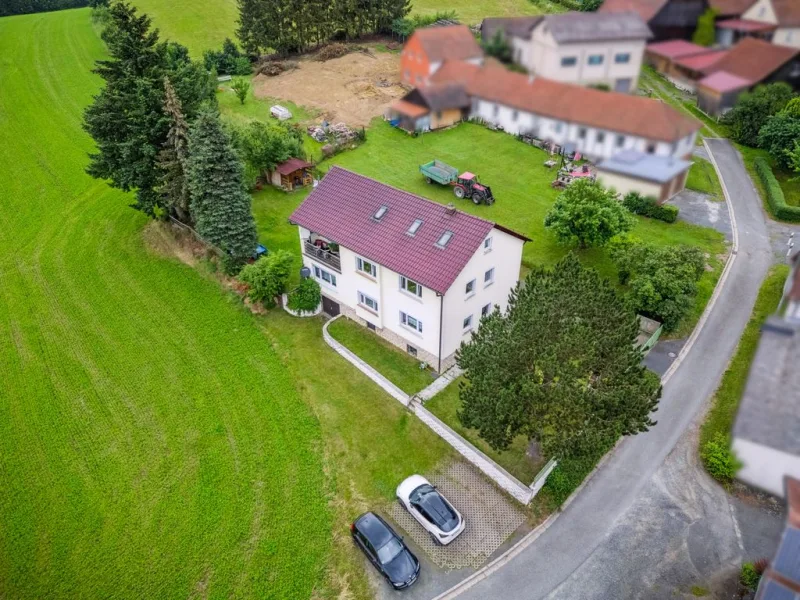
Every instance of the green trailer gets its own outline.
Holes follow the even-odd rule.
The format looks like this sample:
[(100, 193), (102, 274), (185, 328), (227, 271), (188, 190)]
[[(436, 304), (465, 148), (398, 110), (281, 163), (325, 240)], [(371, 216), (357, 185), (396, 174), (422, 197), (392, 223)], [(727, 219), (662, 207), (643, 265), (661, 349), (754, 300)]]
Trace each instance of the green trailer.
[(434, 160), (419, 166), (419, 169), (429, 184), (435, 182), (444, 185), (450, 184), (456, 180), (458, 176), (458, 169), (438, 160)]

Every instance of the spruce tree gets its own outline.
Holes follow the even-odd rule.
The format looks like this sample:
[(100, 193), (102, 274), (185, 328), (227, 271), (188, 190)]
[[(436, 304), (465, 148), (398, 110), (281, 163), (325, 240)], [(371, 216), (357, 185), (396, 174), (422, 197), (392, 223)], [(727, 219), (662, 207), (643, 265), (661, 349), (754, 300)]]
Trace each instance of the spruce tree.
[(551, 270), (539, 267), (532, 270), (521, 285), (512, 292), (506, 312), (495, 311), (483, 319), (469, 343), (463, 344), (457, 353), (458, 365), (466, 371), (460, 394), (462, 406), (459, 416), (464, 426), (473, 427), (494, 449), (505, 450), (514, 438), (521, 434), (539, 442), (543, 451), (552, 457), (594, 456), (605, 451), (621, 436), (645, 431), (654, 424), (649, 415), (656, 409), (661, 387), (658, 377), (641, 366), (642, 351), (634, 347), (639, 327), (636, 315), (609, 283), (594, 271), (584, 268), (574, 255), (568, 255)]
[(243, 184), (243, 166), (233, 147), (231, 140), (224, 128), (216, 110), (208, 108), (201, 111), (190, 128), (189, 139), (189, 157), (187, 163), (188, 183), (191, 196), (190, 209), (198, 232), (203, 239), (222, 250), (224, 269), (231, 274), (237, 272), (254, 251), (257, 244), (257, 234), (251, 210), (251, 199)]

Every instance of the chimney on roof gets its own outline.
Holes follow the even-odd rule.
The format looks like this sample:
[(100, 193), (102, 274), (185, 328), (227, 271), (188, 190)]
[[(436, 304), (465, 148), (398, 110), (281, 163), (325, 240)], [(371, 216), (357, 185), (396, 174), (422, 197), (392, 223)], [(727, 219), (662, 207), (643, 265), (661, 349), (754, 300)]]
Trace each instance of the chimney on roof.
[(452, 216), (456, 214), (456, 208), (454, 204), (452, 203), (448, 203), (446, 207), (446, 214), (450, 216)]

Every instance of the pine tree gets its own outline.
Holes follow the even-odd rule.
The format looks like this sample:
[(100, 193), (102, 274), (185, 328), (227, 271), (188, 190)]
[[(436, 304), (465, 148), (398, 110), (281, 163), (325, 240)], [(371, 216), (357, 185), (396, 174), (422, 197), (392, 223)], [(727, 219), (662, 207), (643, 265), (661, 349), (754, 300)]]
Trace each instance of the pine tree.
[(223, 251), (223, 265), (227, 273), (235, 273), (253, 253), (257, 244), (257, 234), (251, 210), (251, 199), (243, 184), (243, 167), (215, 109), (208, 108), (201, 111), (190, 128), (189, 139), (189, 158), (187, 162), (188, 183), (191, 196), (190, 209), (200, 236), (208, 242)]
[(160, 172), (160, 180), (157, 190), (161, 197), (162, 203), (176, 218), (187, 223), (191, 222), (189, 210), (189, 192), (186, 180), (186, 162), (188, 155), (188, 125), (184, 117), (180, 101), (168, 77), (164, 76), (165, 95), (164, 110), (170, 119), (170, 128), (164, 146), (159, 154), (158, 165)]
[(657, 406), (660, 390), (659, 379), (640, 365), (642, 354), (634, 345), (639, 328), (636, 315), (609, 283), (594, 271), (584, 268), (574, 255), (569, 255), (549, 270), (541, 267), (533, 269), (522, 284), (511, 294), (506, 312), (495, 311), (481, 320), (478, 330), (468, 344), (463, 344), (457, 353), (458, 365), (465, 370), (465, 381), (462, 385), (460, 419), (465, 426), (472, 427), (495, 449), (505, 450), (514, 438), (521, 434), (539, 442), (545, 454), (559, 457), (596, 455), (605, 451), (621, 436), (645, 431), (654, 424), (649, 415)]

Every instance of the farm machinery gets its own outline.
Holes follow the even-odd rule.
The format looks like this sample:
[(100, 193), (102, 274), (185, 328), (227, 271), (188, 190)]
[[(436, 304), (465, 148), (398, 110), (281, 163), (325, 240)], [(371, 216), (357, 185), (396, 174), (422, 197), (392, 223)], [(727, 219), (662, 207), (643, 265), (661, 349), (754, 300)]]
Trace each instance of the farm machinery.
[(438, 160), (434, 160), (420, 166), (419, 169), (429, 184), (434, 182), (444, 185), (452, 185), (454, 194), (458, 199), (469, 198), (476, 204), (492, 205), (495, 200), (490, 187), (480, 183), (477, 176), (470, 172), (459, 173), (458, 169)]

